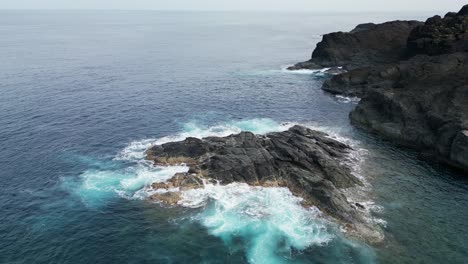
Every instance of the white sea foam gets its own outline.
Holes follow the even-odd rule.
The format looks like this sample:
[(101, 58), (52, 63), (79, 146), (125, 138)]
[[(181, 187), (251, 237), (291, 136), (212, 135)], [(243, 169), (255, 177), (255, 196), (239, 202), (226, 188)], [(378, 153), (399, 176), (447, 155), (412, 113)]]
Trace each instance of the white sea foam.
[(309, 75), (314, 74), (324, 74), (329, 70), (332, 68), (313, 69), (304, 69), (294, 70), (290, 70), (286, 69), (290, 66), (286, 67), (283, 67), (281, 70), (282, 73), (297, 74), (305, 74)]
[(344, 131), (341, 127), (324, 126), (316, 123), (310, 122), (300, 124), (310, 129), (320, 131), (328, 134), (328, 137), (351, 146), (352, 149), (349, 153), (347, 159), (343, 162), (352, 169), (353, 175), (359, 178), (363, 183), (369, 187), (367, 179), (363, 176), (362, 169), (362, 164), (365, 160), (368, 154), (368, 150), (362, 147), (360, 142), (349, 137), (347, 134), (348, 131)]
[[(320, 215), (318, 208), (304, 208), (300, 203), (301, 199), (295, 196), (286, 188), (274, 188), (254, 187), (239, 183), (235, 183), (224, 186), (213, 184), (205, 184), (204, 188), (182, 192), (181, 206), (204, 209), (192, 219), (201, 223), (211, 234), (220, 238), (230, 247), (240, 239), (246, 243), (248, 262), (253, 263), (282, 263), (292, 250), (303, 250), (312, 246), (325, 244), (335, 237), (327, 230), (328, 224)], [(156, 191), (150, 188), (151, 183), (166, 181), (176, 173), (189, 171), (186, 166), (155, 167), (149, 162), (144, 160), (144, 152), (153, 145), (182, 140), (188, 137), (226, 136), (244, 131), (249, 131), (259, 134), (286, 130), (297, 123), (278, 123), (270, 119), (254, 119), (222, 123), (212, 126), (205, 126), (193, 121), (184, 125), (182, 132), (161, 138), (147, 139), (132, 142), (114, 158), (114, 163), (133, 164), (129, 166), (104, 166), (99, 169), (89, 169), (80, 176), (81, 182), (76, 192), (89, 204), (98, 204), (116, 195), (128, 199), (145, 199)], [(319, 126), (311, 123), (302, 125), (328, 133), (330, 137), (346, 143), (359, 150), (359, 143), (344, 136), (335, 128)], [(351, 153), (350, 164), (355, 163), (357, 173), (362, 152)], [(369, 221), (379, 221), (379, 219), (372, 219)]]
[[(188, 168), (182, 164), (180, 166), (156, 167), (150, 162), (145, 160), (145, 152), (149, 147), (170, 142), (183, 140), (188, 137), (193, 137), (202, 138), (210, 136), (217, 136), (221, 137), (246, 131), (250, 131), (257, 134), (264, 134), (269, 132), (286, 130), (294, 124), (281, 124), (266, 118), (258, 118), (260, 119), (243, 120), (220, 123), (214, 126), (205, 126), (195, 121), (187, 123), (183, 126), (182, 132), (161, 138), (147, 139), (132, 142), (119, 153), (115, 157), (113, 163), (105, 163), (99, 160), (88, 158), (82, 159), (82, 162), (88, 163), (92, 168), (85, 171), (79, 176), (79, 182), (74, 183), (66, 182), (66, 186), (72, 184), (74, 192), (80, 196), (85, 203), (92, 205), (98, 205), (116, 195), (128, 199), (146, 199), (151, 193), (149, 187), (151, 183), (165, 181), (172, 177), (175, 173), (188, 171)], [(117, 166), (122, 161), (132, 165)]]
[(340, 95), (335, 95), (335, 99), (336, 97), (338, 101), (342, 103), (359, 103), (361, 99), (362, 98), (356, 97), (351, 97)]
[(162, 182), (166, 181), (178, 172), (184, 172), (188, 171), (188, 167), (182, 165), (178, 166), (162, 167), (156, 167), (146, 163), (142, 162), (129, 167), (109, 169), (91, 169), (87, 170), (80, 175), (78, 182), (66, 182), (67, 187), (71, 185), (73, 191), (87, 204), (91, 206), (100, 206), (116, 195), (128, 199), (143, 199), (147, 197), (146, 191), (151, 184), (155, 182)]
[[(83, 184), (81, 189), (85, 194), (93, 191), (98, 193), (101, 192), (107, 195), (111, 192), (116, 193), (122, 197), (129, 198), (143, 198), (147, 197), (147, 186), (154, 182), (167, 180), (176, 173), (187, 171), (187, 167), (183, 166), (165, 167), (154, 167), (152, 163), (144, 160), (145, 152), (149, 147), (170, 142), (183, 140), (188, 137), (204, 138), (210, 136), (217, 136), (221, 137), (246, 131), (250, 131), (257, 134), (262, 134), (279, 131), (283, 131), (288, 129), (298, 123), (279, 123), (267, 118), (258, 118), (260, 119), (241, 120), (222, 123), (212, 126), (206, 126), (194, 121), (186, 123), (180, 133), (159, 138), (141, 140), (132, 142), (117, 155), (114, 159), (116, 162), (120, 161), (131, 162), (135, 165), (115, 169), (115, 168), (92, 170), (85, 171), (81, 176)], [(359, 143), (343, 136), (339, 129), (335, 128), (320, 126), (312, 123), (305, 123), (304, 125), (309, 128), (325, 132), (332, 138), (351, 145), (355, 150), (351, 152), (347, 163), (355, 169), (353, 171), (358, 177), (363, 178), (359, 170), (363, 157), (367, 152), (363, 149), (359, 148)]]
[[(279, 69), (262, 70), (252, 71), (254, 72), (240, 73), (243, 75), (255, 75), (253, 76), (264, 75), (266, 76), (271, 75), (284, 74), (303, 75), (310, 75), (319, 77), (323, 77), (330, 74), (328, 71), (332, 68), (312, 69), (308, 69), (290, 70), (286, 69), (290, 66), (284, 66)], [(340, 69), (343, 67), (337, 67)]]
[(343, 163), (351, 168), (351, 173), (356, 177), (361, 180), (364, 186), (358, 186), (345, 190), (348, 201), (352, 204), (357, 203), (364, 205), (363, 213), (369, 223), (377, 224), (386, 227), (386, 221), (380, 218), (374, 217), (374, 213), (380, 213), (385, 209), (377, 204), (369, 197), (369, 192), (372, 187), (368, 179), (364, 175), (362, 168), (362, 164), (365, 162), (366, 158), (369, 154), (368, 150), (362, 147), (360, 142), (352, 139), (346, 135), (346, 131), (342, 131), (342, 128), (325, 126), (314, 123), (306, 123), (301, 125), (303, 125), (311, 129), (321, 131), (327, 133), (329, 138), (342, 142), (352, 147), (352, 149), (349, 153), (347, 158)]
[(224, 186), (213, 184), (205, 184), (205, 188), (186, 191), (182, 194), (181, 205), (192, 208), (205, 207), (203, 211), (193, 218), (207, 228), (211, 234), (221, 238), (229, 247), (239, 238), (248, 242), (247, 256), (250, 263), (282, 263), (281, 255), (288, 255), (292, 249), (303, 250), (314, 245), (324, 245), (334, 237), (327, 229), (327, 224), (320, 216), (320, 211), (315, 208), (307, 209), (300, 205), (301, 198), (296, 197), (286, 188), (274, 188), (254, 187), (241, 183), (234, 183)]
[(234, 121), (222, 123), (212, 126), (206, 126), (194, 121), (184, 124), (182, 132), (173, 135), (167, 136), (161, 138), (147, 139), (132, 142), (117, 155), (116, 159), (121, 160), (138, 161), (144, 159), (144, 152), (150, 147), (154, 145), (159, 145), (170, 142), (180, 141), (185, 139), (188, 137), (203, 138), (213, 136), (222, 137), (239, 133), (242, 131), (250, 131), (256, 134), (263, 134), (271, 132), (286, 130), (294, 124), (286, 123), (280, 124), (269, 118), (259, 118), (255, 119)]
[[(328, 74), (329, 75), (330, 74), (335, 75), (335, 73), (330, 73), (329, 71), (333, 68), (327, 67), (319, 69), (304, 69), (292, 70), (288, 70), (288, 67), (290, 66), (284, 66), (281, 68), (281, 72), (283, 73), (294, 74), (304, 74), (309, 75), (324, 76)], [(337, 67), (334, 69), (339, 69), (340, 71), (344, 68), (340, 66), (341, 67)]]

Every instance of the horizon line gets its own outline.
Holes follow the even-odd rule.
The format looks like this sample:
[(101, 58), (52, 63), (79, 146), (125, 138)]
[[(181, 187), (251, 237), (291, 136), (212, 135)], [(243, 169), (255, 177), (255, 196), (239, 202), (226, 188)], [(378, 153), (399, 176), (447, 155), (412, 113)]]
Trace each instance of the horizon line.
[(321, 13), (336, 14), (379, 13), (403, 13), (407, 14), (414, 13), (424, 13), (431, 12), (435, 15), (439, 13), (436, 12), (444, 12), (446, 13), (451, 11), (433, 10), (420, 10), (422, 9), (414, 10), (361, 10), (342, 11), (324, 10), (299, 10), (293, 9), (289, 10), (271, 9), (266, 10), (262, 9), (212, 9), (214, 10), (208, 9), (130, 9), (108, 8), (0, 8), (0, 11), (136, 11), (159, 12), (261, 12), (284, 13)]

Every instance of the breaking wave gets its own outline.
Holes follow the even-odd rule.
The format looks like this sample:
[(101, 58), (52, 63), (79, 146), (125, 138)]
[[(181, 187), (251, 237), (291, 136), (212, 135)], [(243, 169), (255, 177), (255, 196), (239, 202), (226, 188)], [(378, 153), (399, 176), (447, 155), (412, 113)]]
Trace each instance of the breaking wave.
[[(308, 75), (316, 77), (321, 79), (328, 76), (333, 75), (335, 74), (328, 71), (332, 69), (330, 68), (314, 69), (308, 69), (290, 70), (286, 69), (290, 66), (284, 66), (279, 69), (261, 70), (252, 71), (248, 72), (242, 72), (237, 74), (249, 76), (260, 76), (264, 75), (266, 76), (270, 75), (283, 74), (304, 75)], [(341, 67), (338, 68), (341, 69)]]
[(248, 261), (252, 263), (284, 263), (290, 255), (292, 250), (303, 250), (314, 245), (324, 245), (333, 239), (333, 235), (329, 231), (326, 223), (320, 216), (320, 211), (315, 208), (307, 209), (300, 205), (301, 198), (296, 197), (286, 188), (274, 188), (254, 187), (241, 183), (234, 183), (224, 186), (207, 183), (204, 188), (183, 192), (181, 205), (188, 207), (206, 207), (203, 211), (193, 218), (206, 227), (211, 234), (222, 239), (230, 248), (234, 248), (239, 239), (247, 245), (246, 249)]
[[(211, 235), (218, 237), (231, 249), (245, 250), (248, 263), (280, 263), (289, 262), (293, 254), (314, 246), (324, 246), (335, 238), (334, 233), (317, 208), (305, 208), (300, 204), (301, 198), (296, 197), (286, 188), (275, 188), (253, 187), (238, 182), (224, 186), (206, 183), (204, 188), (182, 192), (181, 206), (202, 209), (191, 219), (204, 226)], [(128, 199), (145, 199), (154, 192), (150, 187), (152, 183), (166, 181), (176, 173), (189, 171), (187, 166), (156, 167), (150, 162), (144, 159), (145, 151), (153, 145), (182, 140), (188, 137), (226, 136), (244, 131), (249, 131), (258, 134), (287, 130), (296, 123), (279, 123), (267, 118), (220, 123), (213, 126), (205, 126), (196, 121), (185, 123), (180, 133), (160, 138), (148, 139), (132, 142), (112, 159), (105, 161), (93, 159), (86, 159), (90, 167), (75, 179), (65, 179), (64, 184), (88, 206), (100, 206), (116, 197)], [(329, 133), (331, 137), (355, 146), (352, 141), (341, 136), (330, 128), (318, 127), (311, 124), (303, 124), (308, 127)]]
[(160, 138), (146, 139), (132, 142), (111, 160), (101, 160), (93, 158), (88, 158), (80, 160), (90, 168), (83, 172), (77, 179), (65, 178), (64, 181), (65, 186), (69, 189), (88, 205), (94, 206), (98, 206), (103, 204), (113, 197), (121, 197), (129, 199), (145, 199), (148, 195), (148, 188), (151, 183), (165, 181), (172, 177), (176, 172), (184, 172), (188, 170), (186, 166), (156, 167), (150, 162), (144, 159), (145, 151), (151, 146), (174, 141), (179, 141), (189, 137), (194, 137), (201, 138), (211, 136), (225, 136), (238, 133), (242, 131), (250, 131), (257, 134), (263, 134), (271, 132), (287, 130), (293, 124), (280, 124), (271, 119), (265, 118), (226, 122), (211, 126), (203, 125), (196, 121), (189, 122), (184, 124), (180, 133)]
[(361, 98), (357, 97), (351, 97), (340, 95), (335, 95), (335, 97), (339, 102), (346, 103), (351, 103), (356, 104), (360, 102)]

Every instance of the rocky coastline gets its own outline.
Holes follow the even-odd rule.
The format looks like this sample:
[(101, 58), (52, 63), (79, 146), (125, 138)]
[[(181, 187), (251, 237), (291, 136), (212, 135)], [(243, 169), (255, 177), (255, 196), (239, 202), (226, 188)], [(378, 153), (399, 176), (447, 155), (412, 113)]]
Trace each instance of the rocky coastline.
[(468, 171), (468, 4), (457, 13), (451, 12), (442, 17), (437, 15), (428, 19), (425, 23), (412, 21), (394, 21), (376, 25), (372, 24), (359, 25), (349, 33), (338, 32), (325, 35), (314, 51), (312, 57), (309, 61), (291, 66), (291, 70), (342, 66), (349, 71), (334, 76), (324, 82), (322, 89), (333, 94), (348, 96), (357, 96), (363, 99), (350, 114), (351, 123), (359, 127), (397, 144), (417, 150), (422, 156), (464, 171)]
[(378, 63), (391, 62), (396, 62), (407, 55), (405, 47), (407, 39), (412, 30), (423, 23), (416, 21), (393, 21), (388, 23), (378, 24), (369, 23), (359, 25), (350, 32), (336, 32), (324, 35), (322, 41), (318, 43), (314, 51), (310, 60), (298, 63), (288, 68), (289, 70), (310, 69), (316, 69), (340, 66), (347, 70), (368, 66)]
[[(468, 170), (468, 5), (459, 12), (431, 18), (424, 23), (415, 21), (394, 21), (381, 24), (361, 24), (349, 33), (339, 32), (325, 35), (314, 51), (310, 60), (291, 66), (289, 70), (330, 68), (336, 74), (324, 82), (322, 89), (330, 93), (363, 98), (350, 114), (351, 123), (398, 144), (418, 150), (422, 155), (463, 170)], [(383, 242), (384, 236), (381, 227), (371, 220), (370, 210), (350, 195), (363, 189), (364, 183), (354, 174), (349, 162), (353, 147), (330, 138), (327, 134), (296, 125), (286, 131), (257, 135), (250, 132), (243, 132), (225, 137), (187, 138), (181, 141), (152, 146), (146, 152), (146, 159), (158, 166), (170, 166), (184, 164), (189, 168), (187, 172), (177, 173), (165, 182), (156, 182), (151, 185), (150, 200), (169, 205), (177, 205), (182, 199), (185, 191), (202, 188), (208, 183), (227, 185), (233, 183), (244, 183), (252, 186), (288, 188), (295, 196), (302, 198), (302, 204), (306, 207), (315, 206), (343, 228), (349, 236), (371, 243)]]

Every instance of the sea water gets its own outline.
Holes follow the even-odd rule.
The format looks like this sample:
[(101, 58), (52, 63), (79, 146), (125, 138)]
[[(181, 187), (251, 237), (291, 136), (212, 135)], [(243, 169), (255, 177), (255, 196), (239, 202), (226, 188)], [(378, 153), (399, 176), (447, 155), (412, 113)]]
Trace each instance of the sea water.
[[(348, 120), (348, 114), (358, 102), (357, 98), (334, 97), (320, 90), (321, 83), (329, 76), (323, 71), (287, 72), (284, 67), (308, 58), (320, 35), (333, 31), (348, 30), (363, 22), (380, 22), (392, 19), (422, 19), (431, 14), (333, 14), (283, 13), (95, 11), (1, 11), (0, 68), (0, 189), (0, 263), (415, 263), (465, 263), (468, 257), (468, 240), (464, 232), (468, 229), (468, 182), (460, 174), (417, 159), (415, 153), (400, 149), (352, 127)], [(304, 208), (288, 189), (253, 187), (236, 183), (228, 185), (206, 184), (204, 188), (184, 192), (179, 206), (169, 207), (147, 201), (151, 183), (168, 180), (174, 173), (188, 171), (187, 166), (157, 167), (144, 159), (144, 152), (148, 147), (191, 137), (224, 136), (245, 131), (261, 134), (285, 130), (296, 123), (329, 133), (331, 137), (352, 145), (355, 150), (351, 164), (355, 174), (366, 182), (366, 207), (372, 208), (373, 219), (385, 229), (386, 241), (379, 245), (370, 245), (350, 239), (315, 207)]]

